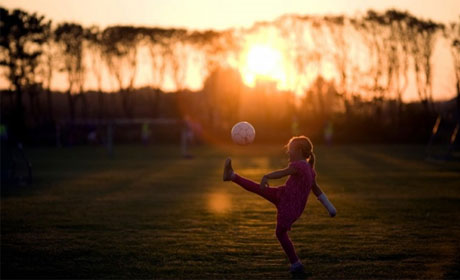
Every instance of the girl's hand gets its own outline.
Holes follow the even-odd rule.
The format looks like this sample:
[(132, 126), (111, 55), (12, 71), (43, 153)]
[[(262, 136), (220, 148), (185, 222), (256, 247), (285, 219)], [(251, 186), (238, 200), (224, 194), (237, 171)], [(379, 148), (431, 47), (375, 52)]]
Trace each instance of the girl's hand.
[(263, 176), (261, 180), (260, 185), (261, 188), (265, 188), (269, 187), (268, 180), (269, 179), (265, 176)]

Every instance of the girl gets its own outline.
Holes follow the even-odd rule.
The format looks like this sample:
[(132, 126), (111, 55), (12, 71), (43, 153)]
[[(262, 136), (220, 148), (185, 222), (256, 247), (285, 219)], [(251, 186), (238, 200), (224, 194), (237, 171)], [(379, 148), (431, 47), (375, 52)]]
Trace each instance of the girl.
[[(313, 152), (313, 146), (309, 138), (304, 136), (292, 137), (286, 146), (288, 151), (290, 164), (286, 168), (269, 173), (263, 176), (259, 184), (244, 178), (235, 173), (231, 165), (231, 160), (229, 157), (225, 162), (223, 177), (223, 181), (233, 181), (245, 189), (261, 196), (274, 204), (277, 208), (277, 217), (276, 236), (290, 261), (291, 265), (290, 271), (294, 273), (300, 273), (304, 271), (304, 268), (295, 252), (294, 246), (288, 236), (287, 231), (291, 229), (292, 224), (299, 218), (305, 207), (311, 189), (319, 200), (327, 209), (331, 217), (336, 216), (336, 210), (316, 183), (316, 173), (314, 168), (315, 160), (315, 156)], [(269, 187), (268, 180), (281, 178), (289, 175), (285, 185), (277, 188)]]

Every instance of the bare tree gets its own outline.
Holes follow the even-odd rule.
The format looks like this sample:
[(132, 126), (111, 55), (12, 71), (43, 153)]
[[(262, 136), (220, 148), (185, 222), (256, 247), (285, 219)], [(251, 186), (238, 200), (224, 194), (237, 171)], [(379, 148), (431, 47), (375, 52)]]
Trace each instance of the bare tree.
[(389, 58), (388, 53), (391, 48), (389, 44), (389, 38), (391, 35), (386, 25), (384, 16), (374, 11), (370, 10), (362, 21), (362, 34), (365, 42), (368, 47), (370, 56), (370, 67), (369, 74), (372, 81), (371, 85), (366, 89), (374, 94), (374, 100), (383, 100), (388, 89), (385, 85), (389, 84), (385, 82), (387, 71), (385, 70), (389, 68)]
[[(303, 102), (306, 108), (317, 114), (322, 114), (324, 111), (322, 96), (316, 91), (311, 91), (304, 82), (307, 77), (311, 76), (308, 67), (312, 65), (316, 65), (318, 74), (320, 73), (321, 63), (321, 58), (325, 55), (316, 49), (316, 45), (322, 43), (321, 38), (311, 44), (311, 39), (316, 33), (320, 36), (324, 35), (321, 30), (319, 19), (314, 17), (308, 16), (286, 15), (274, 22), (281, 36), (287, 43), (288, 48), (286, 53), (288, 58), (292, 63), (295, 70), (293, 86), (295, 90), (304, 92)], [(290, 99), (290, 107), (295, 111), (294, 100)], [(298, 117), (296, 112), (293, 112), (294, 116)]]
[(146, 42), (150, 55), (151, 60), (152, 78), (152, 82), (154, 90), (154, 95), (149, 94), (148, 97), (151, 109), (152, 117), (158, 117), (158, 112), (160, 99), (161, 89), (164, 83), (166, 77), (167, 61), (167, 57), (170, 50), (170, 43), (171, 35), (174, 31), (170, 29), (151, 28), (145, 30), (145, 36)]
[(387, 55), (388, 55), (388, 88), (394, 91), (398, 104), (398, 119), (401, 120), (402, 116), (403, 100), (402, 102), (403, 94), (407, 88), (409, 83), (408, 72), (409, 74), (410, 40), (408, 29), (408, 20), (411, 16), (406, 12), (402, 12), (395, 10), (389, 10), (385, 13), (386, 21), (389, 26), (391, 34), (388, 40), (390, 44)]
[(337, 71), (339, 75), (338, 92), (344, 102), (345, 107), (347, 114), (350, 113), (351, 108), (349, 95), (348, 90), (349, 69), (351, 64), (349, 50), (350, 52), (349, 43), (346, 37), (346, 27), (347, 21), (345, 17), (341, 16), (327, 16), (323, 18), (333, 44), (332, 49), (332, 57)]
[(58, 58), (59, 50), (59, 46), (56, 41), (54, 31), (54, 30), (50, 28), (45, 31), (46, 42), (43, 47), (43, 52), (40, 58), (39, 73), (40, 79), (40, 83), (43, 89), (46, 93), (47, 121), (53, 122), (55, 117), (54, 114), (54, 110), (52, 92), (51, 88), (53, 79), (55, 72), (59, 70), (59, 62)]
[(83, 88), (85, 81), (86, 70), (83, 59), (83, 44), (85, 33), (83, 28), (81, 25), (74, 23), (60, 23), (55, 31), (55, 39), (60, 49), (61, 57), (61, 66), (60, 70), (66, 73), (68, 86), (67, 95), (69, 107), (69, 111), (71, 120), (74, 120), (76, 116), (76, 104), (77, 98), (82, 98), (82, 111), (85, 118), (87, 108), (86, 99), (83, 92)]
[(104, 101), (104, 93), (102, 87), (104, 63), (104, 58), (102, 40), (102, 34), (97, 26), (92, 26), (86, 30), (87, 34), (86, 36), (87, 40), (87, 47), (91, 55), (91, 68), (97, 83), (98, 101), (98, 118), (103, 120), (106, 116)]
[(137, 28), (130, 26), (113, 26), (105, 29), (102, 34), (102, 42), (104, 57), (110, 72), (117, 82), (119, 91), (122, 95), (122, 103), (123, 109), (127, 118), (132, 118), (134, 106), (132, 98), (134, 83), (136, 77), (137, 71), (138, 58), (137, 57), (139, 44), (142, 34), (138, 32)]
[(12, 12), (0, 7), (0, 41), (0, 65), (7, 69), (6, 76), (10, 82), (13, 90), (16, 92), (16, 105), (14, 121), (14, 125), (17, 130), (18, 137), (23, 137), (25, 125), (25, 112), (23, 104), (23, 93), (32, 86), (36, 81), (37, 68), (40, 56), (42, 53), (42, 45), (46, 42), (45, 31), (50, 28), (50, 22), (46, 22), (43, 16), (38, 16), (35, 14), (29, 14), (20, 10), (13, 10)]
[(202, 115), (205, 118), (205, 122), (211, 127), (216, 130), (225, 130), (230, 128), (232, 124), (234, 124), (238, 118), (240, 100), (241, 92), (243, 88), (243, 83), (240, 74), (237, 70), (229, 68), (218, 68), (213, 71), (204, 82), (203, 91), (203, 98), (206, 103), (205, 109)]
[(433, 109), (433, 92), (432, 83), (433, 71), (431, 59), (437, 37), (442, 26), (430, 20), (421, 20), (414, 17), (409, 18), (409, 34), (412, 39), (410, 49), (413, 58), (417, 90), (419, 98), (427, 113), (431, 113)]
[(369, 52), (369, 69), (365, 76), (369, 77), (369, 83), (362, 86), (361, 88), (371, 95), (372, 93), (373, 100), (373, 104), (377, 117), (380, 117), (382, 112), (384, 101), (385, 101), (391, 85), (391, 76), (394, 64), (390, 63), (396, 59), (395, 52), (392, 51), (392, 40), (389, 39), (393, 36), (385, 15), (371, 10), (369, 10), (364, 18), (355, 21), (355, 25), (360, 32), (362, 38)]
[(281, 36), (288, 42), (289, 49), (287, 53), (289, 57), (293, 64), (296, 71), (296, 79), (294, 87), (297, 91), (300, 88), (302, 79), (305, 78), (307, 72), (307, 68), (309, 64), (311, 56), (311, 50), (306, 41), (307, 40), (306, 35), (308, 29), (307, 24), (310, 19), (310, 16), (286, 16), (283, 21), (279, 21), (277, 25)]
[(187, 43), (187, 31), (182, 29), (175, 29), (171, 34), (169, 46), (166, 56), (171, 73), (172, 78), (176, 87), (176, 91), (180, 92), (184, 90), (186, 83), (186, 77), (188, 64), (189, 52)]
[(314, 50), (310, 56), (312, 61), (316, 66), (317, 70), (316, 81), (319, 83), (316, 83), (316, 91), (318, 103), (322, 117), (328, 117), (331, 108), (330, 104), (331, 100), (329, 100), (330, 96), (328, 95), (329, 91), (325, 91), (322, 85), (325, 81), (322, 75), (323, 75), (322, 70), (323, 60), (330, 54), (327, 50), (327, 36), (326, 36), (324, 23), (320, 17), (312, 18), (311, 25), (311, 35), (312, 41), (314, 45)]
[(188, 40), (193, 48), (203, 55), (202, 72), (206, 79), (203, 86), (203, 97), (201, 100), (205, 114), (201, 115), (206, 115), (205, 120), (210, 126), (215, 128), (216, 124), (216, 119), (220, 119), (223, 121), (222, 125), (226, 126), (234, 122), (238, 117), (241, 86), (242, 84), (241, 77), (225, 63), (228, 57), (237, 52), (241, 47), (238, 40), (235, 37), (233, 30), (228, 30), (220, 32), (209, 30), (201, 32), (196, 31), (188, 36)]
[(460, 120), (460, 19), (459, 22), (453, 22), (446, 27), (444, 34), (448, 41), (450, 46), (451, 56), (452, 54), (455, 76), (456, 80), (457, 102), (457, 115)]
[(202, 53), (204, 57), (203, 70), (204, 76), (208, 76), (218, 68), (226, 67), (226, 60), (228, 56), (240, 50), (241, 46), (236, 38), (233, 30), (228, 30), (219, 32), (211, 30), (200, 32), (196, 31), (188, 36), (188, 40), (196, 50)]

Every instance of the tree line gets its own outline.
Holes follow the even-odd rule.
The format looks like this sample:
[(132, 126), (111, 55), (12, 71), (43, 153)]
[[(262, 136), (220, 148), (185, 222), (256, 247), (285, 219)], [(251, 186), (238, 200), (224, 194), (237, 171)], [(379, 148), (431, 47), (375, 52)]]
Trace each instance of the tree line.
[[(457, 115), (460, 110), (460, 22), (445, 24), (419, 18), (407, 12), (392, 10), (382, 12), (370, 11), (360, 17), (330, 16), (286, 15), (270, 22), (260, 22), (247, 29), (239, 29), (198, 31), (170, 28), (123, 26), (110, 26), (103, 29), (96, 26), (85, 27), (77, 23), (65, 22), (54, 24), (43, 16), (20, 10), (9, 10), (0, 7), (0, 65), (10, 85), (10, 89), (2, 94), (2, 117), (19, 130), (24, 130), (27, 118), (52, 122), (56, 121), (56, 103), (52, 88), (53, 77), (58, 73), (65, 74), (67, 119), (90, 118), (89, 108), (96, 108), (96, 117), (101, 119), (118, 117), (113, 108), (118, 105), (126, 119), (138, 116), (135, 82), (139, 72), (139, 50), (144, 47), (148, 50), (151, 69), (150, 91), (145, 98), (151, 117), (158, 117), (166, 79), (172, 81), (177, 92), (187, 91), (186, 79), (192, 63), (196, 67), (195, 58), (199, 57), (200, 72), (203, 78), (203, 88), (190, 104), (187, 95), (179, 94), (175, 97), (177, 105), (185, 107), (177, 114), (194, 114), (206, 124), (217, 129), (219, 121), (231, 123), (241, 112), (241, 104), (250, 102), (262, 104), (273, 98), (260, 88), (248, 91), (262, 92), (257, 100), (241, 92), (248, 90), (234, 71), (224, 70), (232, 67), (230, 59), (238, 60), (248, 38), (265, 30), (273, 30), (285, 42), (287, 59), (293, 65), (295, 72), (292, 91), (301, 92), (302, 111), (297, 108), (293, 92), (283, 94), (283, 101), (293, 113), (287, 119), (328, 119), (335, 112), (340, 111), (350, 118), (366, 103), (373, 113), (383, 119), (390, 103), (395, 119), (401, 122), (406, 107), (403, 101), (410, 79), (413, 74), (420, 105), (428, 116), (437, 112), (433, 96), (433, 52), (440, 39), (446, 40), (452, 59), (455, 80)], [(103, 74), (105, 70), (116, 83), (116, 94), (109, 94), (103, 90)], [(88, 103), (87, 76), (92, 75), (96, 81), (95, 97)], [(334, 81), (324, 79), (324, 68), (329, 65), (335, 70)], [(305, 76), (314, 77), (310, 82), (305, 81)], [(356, 56), (365, 56), (364, 60), (358, 60)], [(27, 95), (28, 105), (23, 104)], [(4, 102), (9, 97), (13, 102)]]

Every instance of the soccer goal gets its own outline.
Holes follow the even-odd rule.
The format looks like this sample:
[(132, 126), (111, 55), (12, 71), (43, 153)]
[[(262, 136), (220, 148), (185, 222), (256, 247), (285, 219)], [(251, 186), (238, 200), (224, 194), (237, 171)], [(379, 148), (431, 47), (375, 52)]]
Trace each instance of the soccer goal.
[(146, 146), (153, 143), (178, 143), (183, 157), (190, 158), (189, 147), (194, 141), (197, 136), (194, 123), (188, 120), (164, 118), (150, 119), (123, 119), (101, 120), (96, 119), (65, 121), (59, 121), (56, 125), (56, 146), (59, 147), (76, 145), (80, 144), (87, 145), (104, 145), (109, 155), (113, 156), (116, 142), (123, 143), (140, 143)]
[(460, 158), (460, 155), (458, 147), (459, 145), (458, 136), (460, 128), (460, 122), (450, 120), (439, 115), (436, 120), (431, 132), (430, 138), (427, 145), (426, 152), (426, 159), (446, 160), (450, 160)]

